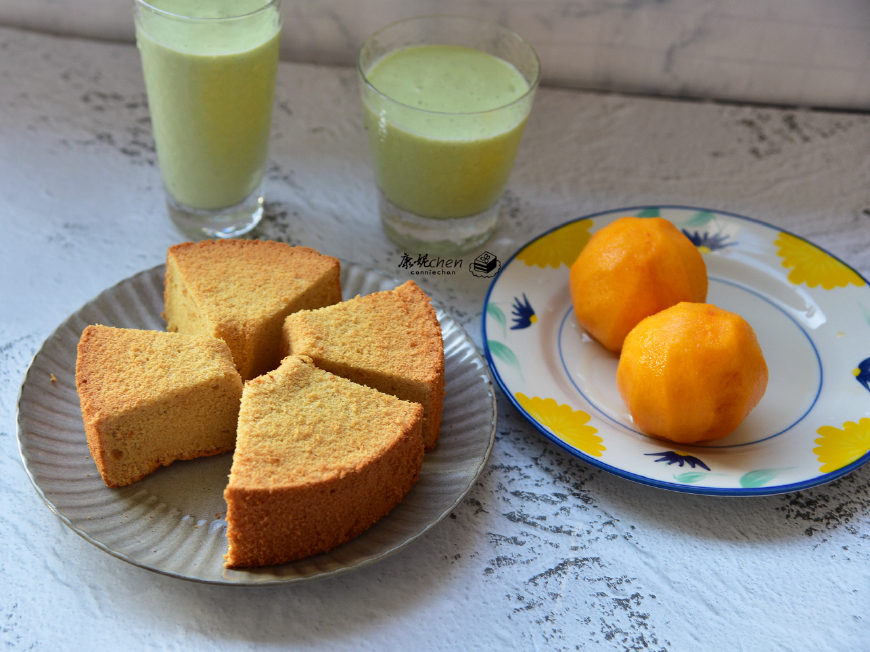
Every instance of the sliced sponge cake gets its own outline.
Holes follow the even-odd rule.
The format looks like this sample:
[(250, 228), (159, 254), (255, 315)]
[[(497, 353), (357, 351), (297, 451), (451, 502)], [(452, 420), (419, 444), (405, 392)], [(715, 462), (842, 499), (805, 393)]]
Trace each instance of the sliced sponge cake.
[(357, 384), (314, 367), (310, 359), (290, 355), (278, 369), (245, 384), (238, 426), (238, 439), (228, 486), (226, 491), (229, 548), (225, 566), (232, 568), (284, 563), (333, 548), (364, 531), (396, 506), (416, 482), (422, 466), (421, 407)]
[(432, 449), (439, 438), (444, 396), (444, 355), (441, 329), (435, 312), (428, 297), (412, 280), (392, 290), (375, 293), (317, 310), (302, 311), (289, 316), (284, 323), (281, 355), (308, 355), (317, 367), (405, 400), (421, 404), (424, 410), (423, 439), (425, 451)]
[(341, 301), (340, 262), (306, 247), (294, 247), (278, 242), (250, 240), (219, 240), (175, 245), (168, 250), (165, 292), (165, 316), (168, 331), (217, 337), (227, 342), (238, 370), (245, 381), (277, 367), (280, 362), (279, 351), (282, 325), (286, 316), (298, 310), (323, 307)]
[(111, 488), (128, 485), (172, 461), (222, 453), (233, 449), (242, 388), (242, 383), (226, 344), (215, 338), (91, 325), (84, 330), (78, 346), (76, 369), (76, 381), (89, 448), (104, 482)]

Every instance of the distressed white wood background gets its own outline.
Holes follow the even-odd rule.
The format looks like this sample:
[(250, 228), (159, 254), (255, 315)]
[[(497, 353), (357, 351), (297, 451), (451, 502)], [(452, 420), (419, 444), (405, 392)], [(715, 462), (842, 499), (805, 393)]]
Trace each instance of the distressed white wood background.
[[(177, 581), (134, 567), (105, 554), (75, 535), (46, 508), (28, 481), (18, 455), (14, 423), (18, 389), (31, 356), (60, 321), (109, 285), (163, 261), (167, 247), (183, 239), (166, 219), (137, 52), (134, 47), (0, 27), (0, 587), (0, 645), (13, 650), (564, 650), (859, 650), (870, 640), (870, 466), (815, 490), (765, 498), (721, 499), (664, 492), (619, 479), (567, 456), (538, 435), (504, 400), (500, 400), (499, 431), (491, 462), (465, 502), (428, 535), (395, 557), (334, 580), (283, 588), (233, 589)], [(620, 206), (682, 204), (736, 212), (773, 223), (811, 240), (870, 276), (870, 115), (705, 103), (543, 88), (538, 97), (509, 189), (509, 213), (487, 248), (503, 260), (532, 237), (572, 217)], [(375, 216), (375, 198), (353, 68), (284, 62), (280, 69), (268, 181), (268, 215), (258, 235), (306, 245), (404, 277), (400, 252), (383, 237)], [(416, 279), (480, 341), (481, 304), (489, 281), (469, 276)]]
[[(500, 22), (516, 30), (534, 45), (541, 56), (546, 84), (576, 88), (787, 105), (870, 110), (870, 4), (864, 0), (282, 0), (284, 21), (282, 56), (289, 61), (352, 66), (357, 51), (369, 33), (390, 22), (408, 16), (443, 13), (477, 16)], [(131, 0), (0, 0), (0, 24), (56, 33), (132, 42)]]

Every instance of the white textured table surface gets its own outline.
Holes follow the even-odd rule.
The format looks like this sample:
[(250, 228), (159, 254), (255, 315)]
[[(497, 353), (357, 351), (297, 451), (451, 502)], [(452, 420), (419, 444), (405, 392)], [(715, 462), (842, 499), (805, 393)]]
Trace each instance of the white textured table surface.
[[(111, 558), (70, 531), (45, 507), (24, 472), (16, 444), (15, 414), (18, 390), (29, 360), (42, 342), (65, 317), (116, 281), (163, 262), (167, 246), (183, 240), (166, 219), (136, 49), (0, 28), (0, 492), (0, 640), (6, 649), (71, 650), (159, 649), (488, 650), (861, 650), (870, 645), (870, 466), (814, 490), (764, 498), (726, 499), (667, 492), (631, 483), (577, 461), (540, 437), (501, 396), (498, 435), (490, 463), (463, 504), (424, 538), (387, 560), (335, 579), (280, 588), (239, 589), (174, 580)], [(657, 100), (541, 89), (511, 183), (508, 215), (486, 248), (503, 260), (534, 236), (572, 217), (622, 206), (679, 204), (731, 211), (757, 218), (806, 237), (870, 277), (870, 116)], [(399, 251), (384, 238), (374, 216), (375, 196), (352, 69), (281, 64), (268, 185), (268, 216), (257, 235), (308, 246), (406, 278)], [(453, 314), (480, 344), (479, 320), (488, 280), (466, 275), (415, 279)]]

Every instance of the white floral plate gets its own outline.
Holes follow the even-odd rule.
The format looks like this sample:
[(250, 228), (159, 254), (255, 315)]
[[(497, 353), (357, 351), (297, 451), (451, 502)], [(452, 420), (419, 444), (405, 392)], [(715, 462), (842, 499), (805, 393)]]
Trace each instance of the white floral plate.
[[(419, 481), (397, 507), (363, 534), (330, 551), (288, 564), (244, 570), (225, 570), (222, 559), (227, 549), (224, 491), (232, 460), (232, 453), (172, 463), (130, 486), (109, 490), (102, 481), (88, 452), (75, 382), (76, 348), (83, 329), (90, 324), (162, 330), (164, 266), (160, 266), (140, 273), (103, 292), (63, 322), (36, 353), (23, 382), (18, 404), (18, 437), (20, 453), (29, 476), (41, 497), (63, 522), (93, 545), (129, 563), (177, 578), (217, 584), (250, 585), (286, 584), (337, 575), (380, 560), (414, 542), (450, 513), (470, 489), (484, 467), (492, 449), (496, 428), (495, 393), (487, 366), (468, 334), (436, 303), (436, 313), (441, 324), (445, 350), (446, 393), (441, 436), (437, 446), (425, 456)], [(341, 261), (342, 292), (346, 299), (396, 287), (400, 282), (372, 269)]]
[[(626, 208), (594, 214), (557, 227), (524, 246), (505, 263), (489, 289), (483, 310), (483, 338), (486, 356), (497, 381), (511, 402), (539, 431), (568, 452), (593, 465), (635, 481), (676, 491), (720, 495), (765, 495), (799, 490), (836, 479), (870, 460), (870, 289), (860, 274), (811, 243), (765, 223), (737, 215), (702, 209), (670, 206)], [(573, 314), (568, 286), (568, 269), (593, 232), (625, 215), (667, 218), (686, 234), (704, 254), (710, 283), (707, 301), (744, 316), (756, 332), (769, 368), (769, 385), (761, 402), (731, 436), (705, 445), (679, 446), (640, 434), (617, 392), (615, 377), (619, 356), (606, 351), (581, 328)]]

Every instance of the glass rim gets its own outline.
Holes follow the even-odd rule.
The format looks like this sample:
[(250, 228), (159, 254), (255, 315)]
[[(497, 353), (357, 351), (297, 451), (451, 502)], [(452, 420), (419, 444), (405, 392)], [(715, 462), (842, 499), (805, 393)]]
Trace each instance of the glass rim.
[(191, 16), (177, 13), (163, 9), (152, 4), (152, 0), (133, 0), (134, 6), (148, 10), (166, 18), (174, 19), (184, 21), (223, 22), (237, 20), (249, 17), (260, 13), (272, 7), (278, 8), (282, 0), (267, 0), (262, 6), (250, 11), (230, 16), (221, 16), (203, 17)]
[[(535, 92), (540, 82), (542, 73), (540, 59), (536, 51), (528, 41), (511, 29), (495, 22), (480, 18), (457, 15), (433, 14), (402, 19), (390, 23), (372, 33), (365, 41), (358, 52), (356, 64), (358, 73), (366, 87), (385, 100), (417, 112), (445, 116), (468, 116), (481, 115), (501, 110), (526, 100)], [(438, 19), (459, 20), (484, 24), (495, 27), (511, 35), (531, 53), (535, 68), (534, 78), (530, 81), (528, 90), (519, 97), (509, 102), (493, 108), (479, 111), (456, 112), (438, 111), (418, 107), (406, 104), (384, 93), (371, 83), (362, 65), (362, 54), (371, 41), (385, 31), (398, 25), (429, 19)]]

